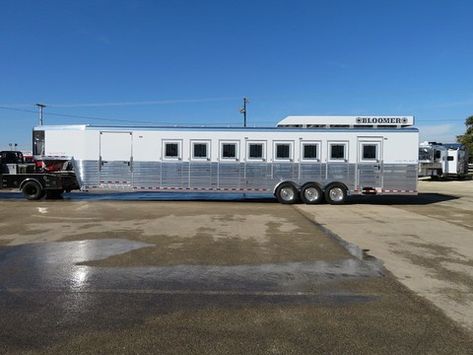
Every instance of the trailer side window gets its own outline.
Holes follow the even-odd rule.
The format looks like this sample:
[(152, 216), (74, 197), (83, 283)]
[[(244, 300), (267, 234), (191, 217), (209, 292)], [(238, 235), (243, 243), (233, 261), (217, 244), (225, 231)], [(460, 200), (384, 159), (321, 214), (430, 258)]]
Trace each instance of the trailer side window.
[(375, 144), (363, 144), (362, 149), (362, 159), (365, 160), (376, 160), (377, 158), (377, 154), (376, 149), (377, 151), (377, 145)]
[(179, 144), (177, 143), (165, 143), (165, 158), (178, 158), (179, 156)]
[(225, 159), (236, 159), (236, 143), (223, 143), (222, 146), (222, 158)]
[(318, 158), (318, 144), (316, 143), (303, 143), (302, 155), (302, 159), (305, 160), (317, 160)]
[(290, 159), (290, 144), (284, 143), (277, 143), (276, 146), (276, 159)]
[(336, 143), (338, 144), (331, 144), (330, 147), (330, 159), (333, 160), (344, 160), (345, 158), (345, 149), (346, 145), (344, 144), (340, 144)]
[(263, 157), (263, 144), (261, 143), (250, 143), (249, 146), (249, 153), (248, 155), (249, 159), (262, 159)]
[(208, 147), (207, 143), (193, 143), (193, 158), (198, 159), (206, 159), (208, 156)]

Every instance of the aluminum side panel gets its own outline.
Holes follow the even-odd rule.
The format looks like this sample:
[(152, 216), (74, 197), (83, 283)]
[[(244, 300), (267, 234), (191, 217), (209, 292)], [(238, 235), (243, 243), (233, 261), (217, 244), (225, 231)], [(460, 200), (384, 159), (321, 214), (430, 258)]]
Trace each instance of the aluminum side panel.
[[(359, 168), (357, 164), (335, 163), (269, 163), (259, 162), (251, 163), (229, 162), (134, 162), (132, 166), (132, 173), (122, 171), (123, 166), (108, 172), (107, 180), (103, 180), (100, 174), (98, 161), (86, 160), (82, 161), (74, 161), (74, 167), (82, 189), (133, 190), (149, 189), (154, 190), (166, 190), (221, 191), (272, 192), (274, 188), (279, 182), (289, 180), (301, 185), (307, 182), (318, 182), (323, 186), (335, 181), (344, 183), (351, 192), (355, 191), (357, 178), (356, 173)], [(417, 184), (417, 172), (418, 166), (414, 164), (384, 164), (381, 177), (383, 181), (383, 190), (415, 191)], [(370, 174), (365, 182), (370, 188)], [(358, 187), (363, 188), (363, 184)]]

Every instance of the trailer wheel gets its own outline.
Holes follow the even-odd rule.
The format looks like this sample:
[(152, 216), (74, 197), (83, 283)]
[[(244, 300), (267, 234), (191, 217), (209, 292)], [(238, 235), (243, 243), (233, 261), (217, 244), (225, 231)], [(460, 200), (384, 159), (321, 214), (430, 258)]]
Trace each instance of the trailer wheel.
[(279, 202), (283, 204), (293, 204), (297, 202), (298, 200), (298, 191), (296, 187), (291, 183), (287, 182), (280, 184), (276, 190), (275, 195), (278, 201)]
[(328, 186), (325, 190), (325, 198), (328, 203), (336, 205), (345, 203), (347, 196), (347, 189), (344, 184), (338, 183), (333, 183)]
[(22, 192), (27, 200), (37, 200), (41, 199), (44, 195), (44, 191), (39, 183), (35, 181), (27, 181), (22, 187)]
[(316, 183), (306, 183), (301, 189), (301, 191), (300, 196), (302, 201), (307, 204), (319, 204), (323, 201), (324, 197), (323, 191), (321, 189)]

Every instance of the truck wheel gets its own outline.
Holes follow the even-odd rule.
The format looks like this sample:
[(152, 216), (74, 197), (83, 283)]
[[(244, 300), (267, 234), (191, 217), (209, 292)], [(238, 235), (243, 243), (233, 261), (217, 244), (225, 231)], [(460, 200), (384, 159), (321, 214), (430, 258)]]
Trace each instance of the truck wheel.
[(325, 189), (325, 195), (326, 201), (330, 204), (341, 204), (345, 203), (347, 195), (347, 189), (343, 184), (339, 183), (335, 183), (330, 185)]
[(301, 191), (300, 196), (302, 201), (307, 204), (318, 204), (322, 202), (324, 197), (323, 193), (320, 187), (315, 183), (306, 183), (301, 189)]
[(21, 190), (27, 200), (37, 200), (41, 199), (44, 195), (44, 191), (41, 186), (40, 184), (35, 181), (27, 181), (23, 186)]
[(288, 182), (280, 184), (276, 190), (275, 195), (278, 201), (283, 204), (293, 204), (297, 202), (298, 200), (298, 191), (294, 185), (291, 183)]

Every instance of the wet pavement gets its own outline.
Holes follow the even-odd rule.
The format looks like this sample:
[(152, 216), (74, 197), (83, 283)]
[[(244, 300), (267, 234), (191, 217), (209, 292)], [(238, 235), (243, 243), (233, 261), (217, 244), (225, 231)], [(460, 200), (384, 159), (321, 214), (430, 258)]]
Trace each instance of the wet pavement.
[(156, 201), (114, 200), (109, 197), (72, 194), (63, 201), (26, 202), (13, 198), (0, 201), (0, 269), (0, 353), (261, 353), (292, 354), (308, 353), (469, 353), (473, 345), (471, 336), (431, 305), (397, 282), (381, 263), (307, 218), (291, 206), (283, 206), (265, 199), (252, 201)]
[(452, 319), (473, 333), (473, 180), (454, 181), (433, 181), (427, 180), (419, 182), (420, 195), (405, 201), (384, 198), (366, 199), (363, 203), (341, 206), (308, 206), (300, 205), (296, 208), (345, 240), (355, 244), (361, 248), (370, 250), (370, 254), (382, 259), (388, 269), (407, 287), (436, 305)]
[[(150, 244), (118, 239), (103, 239), (43, 244), (29, 244), (0, 249), (0, 283), (2, 292), (34, 292), (38, 291), (55, 292), (93, 292), (162, 293), (254, 295), (279, 295), (310, 296), (316, 293), (309, 290), (331, 280), (383, 276), (382, 264), (374, 260), (368, 262), (352, 258), (329, 262), (323, 261), (252, 265), (224, 266), (200, 265), (181, 265), (170, 267), (141, 267), (123, 268), (95, 267), (79, 265), (83, 262), (102, 259), (136, 249), (150, 246)], [(337, 296), (348, 301), (350, 294)], [(357, 300), (361, 297), (352, 296)]]

